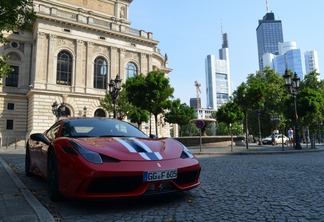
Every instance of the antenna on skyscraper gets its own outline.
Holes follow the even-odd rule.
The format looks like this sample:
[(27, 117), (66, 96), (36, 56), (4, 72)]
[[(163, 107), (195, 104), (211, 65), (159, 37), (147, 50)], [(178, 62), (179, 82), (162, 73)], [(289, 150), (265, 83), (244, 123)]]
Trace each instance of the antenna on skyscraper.
[(223, 30), (222, 23), (222, 19), (220, 20), (221, 24), (221, 35), (223, 35)]
[(268, 0), (266, 0), (266, 12), (268, 13), (269, 12), (268, 7)]

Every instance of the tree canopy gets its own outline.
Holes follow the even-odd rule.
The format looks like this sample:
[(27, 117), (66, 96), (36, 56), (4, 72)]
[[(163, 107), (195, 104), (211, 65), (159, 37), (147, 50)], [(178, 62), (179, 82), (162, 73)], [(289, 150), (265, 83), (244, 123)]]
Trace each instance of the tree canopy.
[[(0, 43), (5, 43), (6, 39), (4, 35), (4, 31), (10, 32), (11, 31), (15, 31), (19, 30), (20, 31), (31, 30), (33, 23), (36, 18), (33, 8), (33, 0), (2, 0), (0, 6)], [(7, 57), (0, 57), (0, 78), (4, 77), (13, 70), (10, 67), (6, 62)]]
[(172, 101), (169, 109), (168, 108), (168, 112), (165, 113), (165, 118), (166, 122), (178, 124), (180, 128), (180, 134), (182, 137), (182, 129), (184, 125), (188, 125), (190, 120), (196, 118), (194, 108), (189, 106), (184, 103), (181, 103), (180, 99), (177, 99)]
[[(157, 71), (151, 71), (146, 76), (142, 74), (138, 74), (133, 77), (129, 78), (126, 82), (124, 86), (126, 90), (126, 94), (129, 102), (133, 105), (149, 112), (154, 115), (155, 119), (155, 123), (158, 123), (158, 115), (163, 113), (167, 109), (168, 109), (170, 104), (169, 99), (173, 97), (174, 89), (170, 86), (169, 79), (165, 77), (165, 73)], [(157, 124), (155, 124), (155, 133), (158, 134)]]

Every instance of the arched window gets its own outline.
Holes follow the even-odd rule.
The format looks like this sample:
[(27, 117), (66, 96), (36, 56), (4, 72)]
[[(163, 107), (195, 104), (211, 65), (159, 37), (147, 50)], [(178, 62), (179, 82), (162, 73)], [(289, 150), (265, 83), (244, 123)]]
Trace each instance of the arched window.
[(57, 84), (66, 85), (71, 85), (72, 71), (72, 55), (68, 52), (66, 51), (62, 51), (58, 53), (57, 60)]
[(94, 62), (94, 88), (103, 89), (107, 89), (107, 61), (102, 57), (97, 57)]
[(133, 77), (136, 73), (137, 75), (138, 71), (137, 68), (135, 64), (131, 62), (129, 62), (126, 67), (126, 77), (128, 78)]
[(101, 109), (97, 109), (94, 114), (95, 117), (106, 117), (106, 115), (105, 111)]
[(16, 65), (10, 65), (10, 66), (13, 70), (12, 72), (8, 73), (7, 77), (5, 79), (5, 85), (7, 86), (14, 87), (18, 87), (19, 73), (19, 64), (21, 63), (21, 59), (19, 55), (17, 53), (13, 52), (12, 52), (8, 54), (9, 62), (14, 64)]
[(13, 70), (12, 72), (8, 73), (8, 74), (5, 81), (5, 85), (7, 86), (14, 87), (18, 87), (18, 83), (19, 71), (19, 66), (10, 66)]

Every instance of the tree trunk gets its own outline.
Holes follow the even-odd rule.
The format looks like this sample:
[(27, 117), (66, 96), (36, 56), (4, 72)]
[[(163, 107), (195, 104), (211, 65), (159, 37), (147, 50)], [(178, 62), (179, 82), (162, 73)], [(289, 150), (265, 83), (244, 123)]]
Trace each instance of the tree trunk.
[(310, 138), (311, 142), (311, 149), (315, 149), (317, 147), (315, 145), (316, 135), (312, 133), (311, 136), (311, 140)]
[(248, 140), (248, 116), (247, 111), (244, 112), (245, 120), (245, 125), (246, 139), (245, 137), (246, 143), (246, 149), (250, 148), (249, 147)]
[(155, 120), (155, 133), (157, 137), (158, 135), (158, 115), (156, 114), (154, 114)]

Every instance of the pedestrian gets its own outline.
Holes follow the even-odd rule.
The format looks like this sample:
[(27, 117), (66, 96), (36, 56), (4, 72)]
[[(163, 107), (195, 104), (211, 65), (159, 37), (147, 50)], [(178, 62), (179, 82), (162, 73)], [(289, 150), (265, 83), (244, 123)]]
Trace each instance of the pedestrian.
[(276, 145), (275, 136), (275, 131), (273, 131), (272, 134), (272, 144), (273, 146)]
[(292, 146), (293, 142), (293, 131), (291, 127), (288, 131), (288, 135), (289, 141), (290, 146)]

